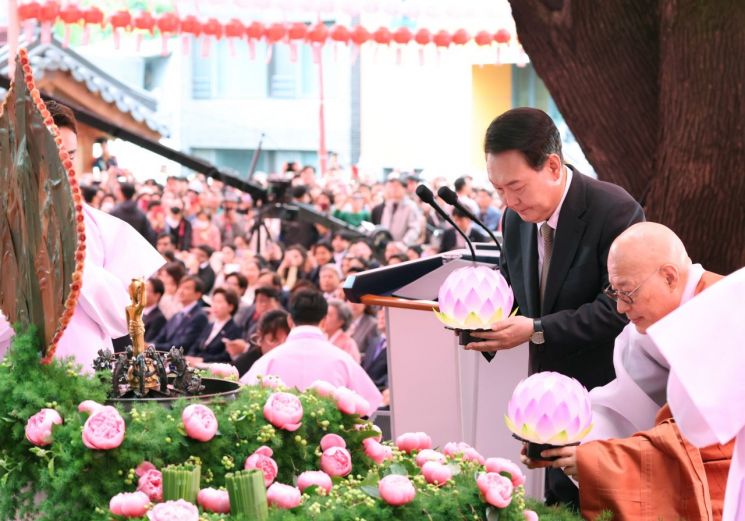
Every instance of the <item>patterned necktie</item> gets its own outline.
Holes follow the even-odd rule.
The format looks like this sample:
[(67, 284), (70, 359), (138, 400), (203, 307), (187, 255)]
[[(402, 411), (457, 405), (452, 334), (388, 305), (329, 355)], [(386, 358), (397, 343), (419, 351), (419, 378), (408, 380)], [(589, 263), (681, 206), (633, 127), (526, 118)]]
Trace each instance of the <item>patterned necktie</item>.
[(540, 230), (543, 241), (544, 249), (543, 261), (540, 279), (540, 299), (541, 307), (543, 310), (543, 303), (547, 280), (552, 254), (554, 234), (554, 231), (547, 222), (542, 224)]

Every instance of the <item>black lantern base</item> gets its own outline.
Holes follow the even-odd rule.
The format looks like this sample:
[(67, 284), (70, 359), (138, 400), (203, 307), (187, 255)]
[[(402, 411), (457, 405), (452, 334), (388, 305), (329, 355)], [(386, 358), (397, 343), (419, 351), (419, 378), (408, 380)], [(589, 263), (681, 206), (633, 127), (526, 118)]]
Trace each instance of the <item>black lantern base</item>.
[(513, 438), (514, 438), (526, 444), (526, 456), (532, 460), (541, 461), (554, 461), (558, 459), (558, 457), (542, 457), (541, 454), (544, 450), (554, 449), (569, 446), (574, 446), (579, 445), (579, 442), (563, 445), (541, 444), (525, 440), (517, 435), (513, 434)]
[(472, 336), (472, 333), (488, 332), (492, 330), (488, 329), (473, 329), (469, 330), (465, 329), (458, 329), (447, 327), (445, 328), (451, 330), (459, 337), (459, 345), (464, 346), (470, 343), (475, 342), (479, 342), (484, 341), (484, 339)]

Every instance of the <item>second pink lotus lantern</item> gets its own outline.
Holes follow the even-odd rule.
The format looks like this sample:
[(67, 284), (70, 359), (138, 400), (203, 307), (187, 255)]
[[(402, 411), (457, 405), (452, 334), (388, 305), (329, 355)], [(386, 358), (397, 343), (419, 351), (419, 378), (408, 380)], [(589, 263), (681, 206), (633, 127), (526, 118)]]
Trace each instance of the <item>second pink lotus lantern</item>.
[(485, 266), (467, 266), (453, 271), (441, 285), (438, 296), (439, 311), (434, 312), (444, 325), (460, 334), (460, 344), (464, 345), (470, 342), (479, 340), (470, 336), (469, 332), (490, 330), (492, 325), (510, 315), (514, 302), (513, 292), (499, 271)]
[(505, 422), (516, 438), (528, 443), (527, 454), (531, 459), (546, 460), (539, 455), (544, 450), (561, 446), (578, 444), (592, 429), (592, 415), (591, 402), (588, 391), (577, 380), (555, 372), (542, 372), (531, 375), (517, 385), (509, 402)]

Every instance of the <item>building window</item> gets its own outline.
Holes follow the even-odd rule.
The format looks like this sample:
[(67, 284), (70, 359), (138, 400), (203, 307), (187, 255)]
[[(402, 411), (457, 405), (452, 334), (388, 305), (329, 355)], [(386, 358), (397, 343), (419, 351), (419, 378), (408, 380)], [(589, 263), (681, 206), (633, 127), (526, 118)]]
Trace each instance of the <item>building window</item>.
[(313, 97), (318, 95), (318, 72), (317, 65), (314, 61), (312, 48), (307, 45), (297, 45), (295, 60), (293, 61), (292, 52), (288, 44), (274, 44), (272, 58), (268, 67), (268, 88), (269, 96), (273, 98), (289, 99)]
[(263, 98), (267, 97), (267, 72), (268, 68), (265, 62), (266, 46), (261, 42), (255, 44), (255, 60), (250, 60), (247, 42), (240, 41), (234, 42), (235, 56), (231, 52), (229, 42), (224, 39), (217, 42), (212, 41), (210, 56), (202, 57), (202, 41), (192, 38), (191, 43), (192, 77), (192, 98), (197, 99), (240, 99)]

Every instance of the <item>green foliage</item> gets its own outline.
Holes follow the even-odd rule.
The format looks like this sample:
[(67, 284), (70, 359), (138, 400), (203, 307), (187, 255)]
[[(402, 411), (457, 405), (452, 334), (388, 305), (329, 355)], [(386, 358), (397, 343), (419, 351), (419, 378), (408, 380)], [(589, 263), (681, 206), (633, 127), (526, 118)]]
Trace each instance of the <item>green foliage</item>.
[[(318, 470), (321, 452), (318, 444), (323, 434), (336, 433), (345, 439), (353, 461), (353, 472), (346, 479), (336, 479), (330, 495), (321, 495), (315, 486), (305, 492), (302, 506), (288, 511), (270, 508), (271, 521), (311, 519), (335, 521), (406, 519), (418, 520), (487, 519), (487, 506), (481, 498), (474, 477), (482, 468), (472, 463), (456, 460), (458, 471), (451, 482), (441, 487), (427, 484), (410, 456), (393, 448), (394, 459), (378, 467), (363, 453), (362, 440), (374, 434), (368, 423), (355, 416), (341, 414), (333, 402), (312, 392), (296, 393), (305, 409), (301, 427), (295, 433), (276, 429), (263, 418), (263, 405), (273, 390), (259, 387), (244, 387), (234, 401), (209, 404), (218, 419), (219, 431), (211, 441), (204, 443), (186, 437), (180, 415), (189, 402), (181, 399), (170, 410), (153, 403), (136, 404), (129, 412), (119, 409), (127, 427), (124, 443), (116, 449), (96, 452), (83, 446), (81, 434), (87, 416), (76, 409), (79, 403), (90, 398), (103, 404), (110, 382), (79, 375), (72, 363), (56, 361), (41, 367), (34, 330), (17, 335), (8, 357), (0, 366), (0, 488), (0, 519), (14, 519), (26, 516), (40, 520), (93, 521), (113, 519), (108, 510), (109, 499), (117, 493), (136, 490), (135, 468), (146, 459), (162, 470), (169, 465), (187, 464), (201, 466), (201, 487), (225, 487), (225, 475), (243, 468), (244, 460), (263, 444), (271, 448), (280, 471), (276, 481), (291, 485), (303, 470)], [(53, 444), (44, 448), (35, 447), (25, 439), (24, 428), (28, 418), (46, 406), (57, 410), (65, 421), (53, 429)], [(417, 489), (417, 497), (406, 506), (392, 507), (377, 497), (378, 479), (390, 473), (408, 474)], [(524, 490), (519, 487), (509, 508), (497, 512), (499, 521), (523, 521)], [(581, 518), (559, 510), (542, 513), (542, 520), (573, 521)], [(230, 519), (225, 516), (203, 514), (205, 520)], [(544, 511), (530, 503), (540, 514)]]

